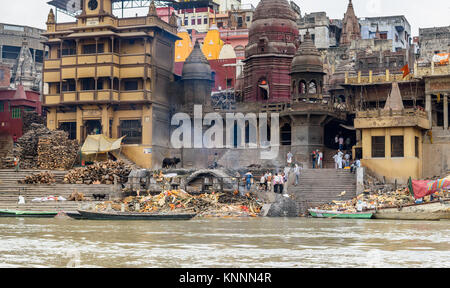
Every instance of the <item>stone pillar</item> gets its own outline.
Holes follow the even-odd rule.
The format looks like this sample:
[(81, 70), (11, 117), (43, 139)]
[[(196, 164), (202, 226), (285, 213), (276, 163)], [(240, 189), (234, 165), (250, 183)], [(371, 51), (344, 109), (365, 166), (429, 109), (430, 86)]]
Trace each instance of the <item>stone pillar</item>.
[(108, 109), (107, 105), (103, 105), (102, 108), (102, 115), (101, 121), (102, 127), (102, 134), (108, 137), (112, 137), (109, 134), (110, 129), (109, 128), (109, 116)]
[(82, 134), (84, 128), (83, 121), (83, 110), (79, 107), (77, 107), (76, 116), (76, 136), (79, 143), (81, 143), (83, 135)]
[(429, 94), (426, 95), (425, 111), (426, 111), (428, 115), (428, 119), (430, 123), (430, 130), (432, 126), (432, 112), (431, 99), (431, 95)]
[(448, 130), (449, 126), (448, 125), (448, 95), (444, 95), (443, 104), (444, 123), (444, 130)]

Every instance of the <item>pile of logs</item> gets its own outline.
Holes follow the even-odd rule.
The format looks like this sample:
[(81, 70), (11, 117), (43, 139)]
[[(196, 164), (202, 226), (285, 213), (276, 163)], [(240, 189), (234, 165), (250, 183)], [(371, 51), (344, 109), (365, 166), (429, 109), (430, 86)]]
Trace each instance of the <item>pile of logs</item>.
[(18, 147), (14, 154), (20, 157), (20, 169), (46, 169), (50, 170), (59, 169), (66, 169), (71, 168), (77, 157), (79, 146), (76, 140), (69, 140), (67, 132), (61, 131), (50, 131), (48, 128), (41, 124), (32, 123), (29, 131), (17, 140)]
[(31, 126), (33, 123), (38, 124), (44, 125), (46, 122), (46, 121), (45, 117), (38, 114), (37, 112), (33, 111), (24, 111), (22, 116), (23, 126), (23, 132), (24, 134), (28, 132), (28, 131), (32, 129), (32, 126)]
[(54, 131), (51, 135), (40, 137), (38, 144), (38, 159), (37, 164), (40, 169), (47, 169), (51, 170), (58, 169), (70, 169), (73, 165), (76, 159), (78, 154), (79, 146), (76, 140), (69, 140), (67, 132), (61, 131)]
[(41, 173), (35, 174), (28, 176), (25, 177), (25, 179), (17, 181), (21, 184), (52, 184), (56, 183), (55, 175), (50, 172), (43, 172)]
[(82, 167), (74, 169), (68, 172), (65, 176), (64, 182), (70, 184), (113, 184), (116, 177), (119, 184), (125, 184), (128, 180), (128, 176), (133, 168), (121, 161), (113, 161), (111, 160), (103, 162), (97, 162), (94, 164), (86, 167)]

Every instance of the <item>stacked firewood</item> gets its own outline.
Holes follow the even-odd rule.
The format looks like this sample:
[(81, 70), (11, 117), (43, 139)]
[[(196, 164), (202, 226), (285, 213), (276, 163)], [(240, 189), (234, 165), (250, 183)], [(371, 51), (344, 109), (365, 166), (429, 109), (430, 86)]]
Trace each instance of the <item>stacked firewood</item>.
[(46, 169), (50, 170), (59, 169), (70, 169), (77, 158), (79, 146), (75, 140), (69, 140), (67, 132), (61, 131), (51, 131), (46, 127), (44, 125), (33, 123), (29, 131), (22, 136), (17, 142), (18, 146), (15, 152), (15, 155), (19, 155), (20, 163), (20, 168), (25, 169)]
[(21, 184), (51, 184), (56, 183), (55, 175), (50, 172), (40, 172), (42, 173), (35, 174), (28, 176), (25, 177), (25, 179), (17, 181)]
[(68, 172), (65, 176), (64, 182), (71, 184), (113, 184), (116, 177), (119, 184), (127, 183), (128, 179), (128, 176), (132, 170), (131, 166), (127, 165), (121, 161), (114, 161), (110, 160), (103, 162), (97, 162), (94, 164), (86, 167), (82, 167), (74, 169)]
[(45, 117), (40, 115), (34, 111), (24, 111), (22, 118), (23, 124), (23, 132), (24, 134), (28, 132), (28, 131), (32, 129), (32, 124), (39, 124), (44, 125), (46, 121), (45, 122)]
[(79, 146), (76, 140), (69, 140), (67, 132), (61, 131), (54, 131), (51, 135), (40, 137), (38, 144), (38, 159), (37, 164), (40, 169), (48, 169), (52, 170), (57, 169), (70, 169), (73, 165), (76, 159), (78, 154)]

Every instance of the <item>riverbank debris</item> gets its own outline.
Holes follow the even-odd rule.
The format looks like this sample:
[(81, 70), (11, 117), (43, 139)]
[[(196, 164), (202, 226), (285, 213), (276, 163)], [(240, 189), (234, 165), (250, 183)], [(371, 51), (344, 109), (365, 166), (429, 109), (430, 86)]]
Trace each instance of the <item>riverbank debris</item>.
[[(408, 188), (400, 188), (394, 191), (380, 192), (372, 192), (368, 189), (364, 191), (364, 193), (359, 195), (351, 200), (347, 201), (335, 201), (316, 207), (316, 209), (329, 211), (352, 212), (361, 212), (366, 210), (375, 209), (397, 207), (402, 207), (415, 204), (416, 200), (411, 194)], [(450, 198), (450, 193), (446, 190), (442, 190), (432, 195), (434, 199), (446, 199)], [(432, 198), (431, 195), (423, 198), (422, 203), (426, 203), (431, 202)]]
[(208, 194), (192, 195), (182, 190), (167, 190), (157, 195), (137, 196), (130, 196), (125, 198), (120, 201), (110, 201), (104, 202), (95, 206), (95, 211), (105, 211), (109, 208), (115, 211), (149, 213), (167, 213), (171, 212), (184, 213), (196, 213), (201, 217), (258, 217), (263, 204), (257, 199), (251, 195), (242, 197), (243, 196), (225, 193), (214, 193)]

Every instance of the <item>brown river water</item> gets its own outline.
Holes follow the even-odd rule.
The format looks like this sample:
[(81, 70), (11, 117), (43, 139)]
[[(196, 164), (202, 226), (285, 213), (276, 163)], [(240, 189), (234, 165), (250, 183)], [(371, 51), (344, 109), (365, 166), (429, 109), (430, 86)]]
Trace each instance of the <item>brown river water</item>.
[(0, 218), (0, 267), (103, 267), (198, 268), (202, 267), (255, 268), (357, 267), (450, 267), (450, 221), (427, 222), (411, 221), (355, 220), (295, 219), (272, 219), (266, 218), (246, 219), (200, 219), (180, 222), (174, 221), (137, 222), (115, 221), (79, 221), (65, 218), (45, 219), (32, 219)]

